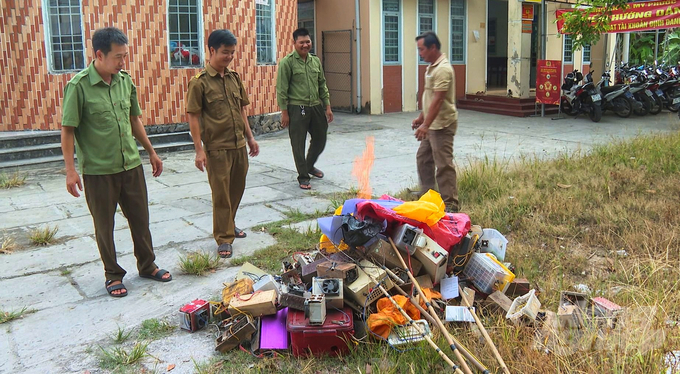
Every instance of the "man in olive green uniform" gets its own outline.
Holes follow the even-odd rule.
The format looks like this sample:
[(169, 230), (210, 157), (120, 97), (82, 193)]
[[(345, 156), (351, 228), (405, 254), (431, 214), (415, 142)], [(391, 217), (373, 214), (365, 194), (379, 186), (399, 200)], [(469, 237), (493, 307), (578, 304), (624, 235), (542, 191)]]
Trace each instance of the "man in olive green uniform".
[[(276, 88), (277, 94), (277, 101), (282, 113), (281, 121), (284, 128), (288, 127), (294, 160), (298, 174), (299, 187), (306, 190), (311, 189), (310, 174), (318, 178), (323, 178), (324, 174), (314, 166), (325, 147), (328, 124), (333, 121), (333, 115), (330, 104), (330, 97), (320, 60), (315, 56), (309, 53), (312, 45), (310, 35), (307, 29), (301, 28), (294, 31), (293, 35), (295, 51), (282, 58), (279, 63)], [(309, 149), (305, 158), (305, 145), (308, 132), (311, 138)]]
[(208, 44), (210, 52), (210, 59), (204, 70), (190, 80), (187, 96), (187, 110), (190, 128), (196, 151), (195, 166), (202, 171), (206, 168), (212, 193), (213, 209), (213, 234), (218, 246), (218, 254), (225, 259), (233, 255), (232, 245), (238, 231), (235, 225), (235, 216), (245, 189), (246, 177), (249, 165), (246, 150), (247, 142), (250, 156), (258, 156), (259, 147), (253, 136), (247, 120), (245, 108), (250, 102), (239, 75), (228, 67), (234, 56), (237, 40), (229, 30), (214, 30), (209, 37)]
[(412, 123), (412, 128), (416, 130), (415, 137), (421, 142), (416, 156), (418, 174), (422, 193), (435, 188), (435, 183), (439, 186), (439, 191), (446, 206), (446, 210), (450, 212), (458, 212), (459, 206), (456, 173), (456, 166), (453, 159), (453, 142), (457, 127), (457, 111), (455, 103), (455, 76), (451, 65), (440, 49), (441, 44), (436, 34), (430, 31), (421, 35), (416, 38), (419, 54), (425, 61), (430, 63), (426, 70), (423, 98), (423, 109), (420, 115)]
[[(79, 197), (84, 185), (86, 200), (94, 222), (96, 239), (101, 258), (104, 264), (107, 292), (114, 297), (127, 296), (127, 290), (121, 281), (127, 272), (117, 263), (113, 237), (115, 212), (118, 204), (128, 221), (134, 245), (134, 251), (140, 276), (164, 282), (172, 280), (170, 273), (157, 267), (150, 234), (147, 191), (142, 165), (135, 138), (140, 142), (149, 155), (154, 177), (161, 175), (163, 165), (149, 141), (140, 118), (141, 110), (138, 103), (137, 92), (129, 74), (122, 70), (128, 54), (127, 37), (117, 28), (104, 28), (96, 31), (91, 39), (96, 59), (85, 69), (73, 77), (68, 83), (64, 91), (62, 122), (62, 150), (65, 162), (67, 191), (75, 197)], [(76, 142), (78, 159), (83, 179), (83, 184), (74, 165), (74, 136)]]

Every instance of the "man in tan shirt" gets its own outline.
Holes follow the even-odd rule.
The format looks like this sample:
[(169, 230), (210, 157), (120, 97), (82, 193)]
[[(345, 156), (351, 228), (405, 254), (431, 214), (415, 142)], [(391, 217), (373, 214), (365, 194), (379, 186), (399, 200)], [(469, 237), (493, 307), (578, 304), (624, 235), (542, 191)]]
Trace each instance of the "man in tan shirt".
[(435, 32), (428, 31), (416, 38), (418, 53), (423, 60), (430, 63), (426, 70), (423, 98), (423, 109), (421, 113), (412, 123), (412, 129), (416, 130), (415, 137), (421, 142), (416, 157), (418, 174), (422, 193), (435, 188), (436, 183), (448, 212), (457, 212), (459, 208), (456, 174), (456, 166), (453, 159), (453, 142), (457, 127), (457, 110), (455, 104), (455, 76), (451, 64), (440, 50), (441, 44)]
[[(229, 30), (223, 29), (211, 32), (208, 41), (210, 59), (203, 70), (190, 80), (186, 99), (188, 120), (196, 152), (195, 165), (200, 171), (207, 170), (208, 178), (212, 193), (213, 213), (213, 235), (217, 243), (219, 257), (228, 258), (233, 254), (232, 244), (235, 238), (246, 235), (235, 226), (234, 218), (244, 192), (248, 167), (248, 154), (252, 157), (259, 155), (259, 147), (252, 134), (244, 108), (250, 103), (239, 74), (228, 68), (235, 55), (237, 39)], [(249, 152), (245, 151), (248, 144)]]

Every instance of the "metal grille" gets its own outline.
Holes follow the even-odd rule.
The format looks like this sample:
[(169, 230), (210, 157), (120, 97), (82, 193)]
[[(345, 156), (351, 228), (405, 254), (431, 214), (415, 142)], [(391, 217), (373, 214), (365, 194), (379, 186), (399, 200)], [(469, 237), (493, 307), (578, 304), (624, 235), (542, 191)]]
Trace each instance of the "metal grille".
[(338, 30), (336, 31), (324, 31), (322, 34), (323, 66), (327, 84), (330, 94), (331, 104), (334, 111), (352, 112), (353, 108), (352, 63), (352, 30)]
[(583, 63), (590, 63), (591, 61), (591, 45), (589, 44), (583, 46)]
[(201, 66), (203, 62), (202, 53), (201, 40), (199, 31), (200, 27), (199, 13), (199, 0), (170, 0), (168, 3), (168, 27), (169, 39), (170, 63), (172, 67), (189, 66)]
[(315, 47), (316, 45), (315, 35), (314, 12), (314, 1), (304, 3), (298, 2), (298, 28), (306, 28), (310, 34), (310, 38), (312, 42), (312, 46), (309, 52), (316, 53)]
[[(434, 31), (434, 0), (419, 0), (418, 4), (419, 14), (419, 35), (421, 35), (427, 31)], [(419, 56), (419, 63), (425, 63), (425, 61)]]
[(50, 40), (48, 47), (51, 54), (51, 69), (56, 72), (79, 70), (85, 68), (85, 58), (83, 41), (80, 0), (50, 0), (47, 6)]
[(256, 0), (256, 35), (257, 57), (257, 62), (261, 64), (270, 64), (275, 62), (274, 59), (274, 14), (273, 7), (274, 0)]
[(392, 62), (395, 63), (399, 62), (400, 49), (399, 42), (399, 15), (391, 15), (386, 13), (384, 17), (384, 57), (386, 63)]
[(451, 0), (451, 7), (451, 62), (464, 62), (465, 58), (464, 50), (465, 44), (465, 0)]

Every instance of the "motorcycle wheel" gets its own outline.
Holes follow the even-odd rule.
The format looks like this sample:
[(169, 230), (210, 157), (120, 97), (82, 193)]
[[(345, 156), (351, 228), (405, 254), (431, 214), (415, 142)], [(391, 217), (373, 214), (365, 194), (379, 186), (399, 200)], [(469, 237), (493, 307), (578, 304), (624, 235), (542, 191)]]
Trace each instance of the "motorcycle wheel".
[(663, 103), (661, 99), (655, 94), (654, 93), (653, 97), (649, 98), (652, 105), (649, 111), (649, 113), (655, 115), (659, 113), (660, 113), (663, 108)]
[(622, 96), (618, 96), (612, 100), (612, 104), (614, 108), (613, 108), (616, 115), (622, 118), (629, 118), (633, 111), (632, 104), (628, 98)]
[(643, 116), (648, 114), (650, 110), (651, 106), (651, 102), (649, 98), (645, 95), (643, 96), (635, 97), (635, 101), (636, 100), (642, 104), (640, 109), (634, 110), (634, 113), (639, 116)]
[(592, 122), (598, 122), (601, 120), (602, 116), (602, 107), (598, 104), (600, 103), (592, 103), (591, 101), (591, 105), (589, 113), (589, 117)]
[(678, 112), (680, 108), (680, 105), (678, 104), (672, 105), (674, 104), (670, 104), (666, 107), (668, 107), (669, 111), (674, 112)]

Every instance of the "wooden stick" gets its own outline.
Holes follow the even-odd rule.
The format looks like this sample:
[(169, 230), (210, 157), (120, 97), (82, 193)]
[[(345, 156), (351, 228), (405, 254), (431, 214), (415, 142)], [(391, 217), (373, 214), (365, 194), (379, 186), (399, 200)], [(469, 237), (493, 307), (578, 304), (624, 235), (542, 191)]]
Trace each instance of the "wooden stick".
[(459, 286), (459, 290), (462, 299), (465, 305), (468, 309), (474, 318), (477, 325), (480, 329), (485, 339), (490, 346), (496, 358), (502, 369), (505, 374), (510, 374), (510, 372), (505, 364), (503, 359), (497, 349), (494, 343), (488, 334), (484, 326), (476, 314), (469, 301), (465, 295), (463, 289)]
[[(403, 267), (406, 271), (414, 286), (424, 301), (429, 310), (431, 315), (437, 323), (437, 325), (444, 335), (451, 349), (454, 353), (463, 370), (467, 374), (473, 374), (463, 358), (455, 343), (453, 338), (443, 324), (441, 320), (435, 311), (430, 301), (425, 294), (417, 281), (406, 264), (401, 254), (396, 247), (392, 238), (388, 238), (392, 247), (392, 248), (397, 255)], [(460, 346), (463, 345), (458, 342)]]
[[(407, 320), (409, 325), (415, 328), (415, 330), (419, 333), (450, 367), (454, 369), (457, 374), (463, 374), (459, 368), (432, 340), (423, 330), (418, 324), (414, 323), (413, 319), (402, 309), (394, 299), (387, 291), (378, 280), (377, 280), (368, 272), (364, 270), (364, 272), (377, 286), (381, 291), (391, 302)], [(361, 267), (357, 262), (357, 266), (361, 268)]]

